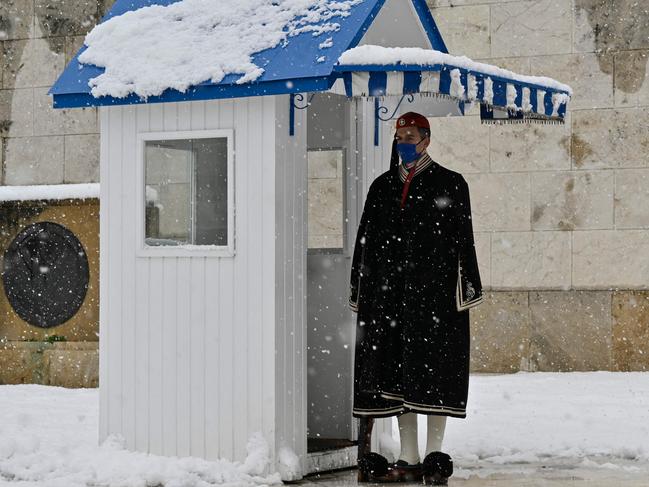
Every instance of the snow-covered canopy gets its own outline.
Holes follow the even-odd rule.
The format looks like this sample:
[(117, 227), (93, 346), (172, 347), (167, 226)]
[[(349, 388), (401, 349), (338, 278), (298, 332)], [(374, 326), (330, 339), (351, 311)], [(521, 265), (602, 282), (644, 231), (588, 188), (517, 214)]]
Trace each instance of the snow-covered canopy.
[(332, 46), (332, 38), (325, 35), (340, 28), (337, 18), (349, 16), (351, 7), (364, 0), (239, 0), (235, 3), (228, 0), (183, 0), (169, 5), (152, 5), (122, 14), (97, 25), (88, 33), (84, 41), (87, 48), (78, 58), (79, 62), (106, 68), (103, 73), (90, 80), (93, 96), (125, 97), (132, 92), (144, 97), (161, 94), (168, 87), (184, 92), (191, 86), (207, 81), (218, 83), (228, 74), (242, 75), (234, 82), (239, 84), (257, 80), (265, 69), (251, 60), (254, 54), (287, 42), (289, 38), (305, 32), (321, 37), (320, 48), (325, 49)]
[(465, 69), (477, 73), (481, 73), (497, 77), (508, 78), (522, 82), (546, 87), (567, 92), (572, 97), (572, 88), (568, 85), (548, 77), (533, 76), (518, 74), (497, 66), (475, 61), (465, 56), (455, 56), (435, 50), (407, 47), (399, 47), (395, 48), (372, 45), (364, 45), (349, 49), (342, 53), (338, 60), (341, 65), (412, 65), (423, 66), (445, 65)]
[(377, 20), (388, 2), (384, 0), (240, 0), (235, 3), (228, 0), (116, 0), (107, 16), (88, 33), (81, 48), (48, 93), (54, 96), (54, 108), (65, 108), (120, 104), (166, 102), (331, 91), (348, 96), (379, 96), (418, 93), (449, 98), (460, 104), (480, 102), (482, 120), (535, 121), (562, 122), (572, 90), (569, 86), (547, 77), (520, 75), (498, 67), (449, 54), (425, 0), (411, 0), (414, 10), (407, 9), (425, 33), (421, 44), (432, 48), (375, 46), (362, 41), (366, 33), (379, 24), (386, 45), (399, 41), (390, 37), (392, 30)]
[(572, 88), (552, 78), (523, 75), (492, 65), (474, 61), (465, 56), (455, 56), (432, 49), (388, 47), (373, 45), (364, 45), (348, 49), (340, 55), (336, 69), (341, 74), (329, 91), (353, 97), (399, 95), (418, 93), (444, 97), (463, 102), (480, 103), (482, 121), (547, 121), (562, 122), (567, 104), (572, 94)]

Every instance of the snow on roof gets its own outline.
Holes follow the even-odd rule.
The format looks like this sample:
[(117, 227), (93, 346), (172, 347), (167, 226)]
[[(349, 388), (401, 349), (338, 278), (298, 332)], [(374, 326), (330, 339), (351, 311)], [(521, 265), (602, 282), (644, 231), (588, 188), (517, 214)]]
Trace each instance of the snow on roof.
[(372, 45), (364, 45), (349, 49), (343, 52), (338, 59), (340, 65), (360, 66), (377, 65), (416, 65), (420, 66), (443, 65), (448, 65), (494, 76), (511, 79), (525, 83), (529, 83), (567, 92), (571, 97), (573, 92), (570, 86), (548, 77), (523, 75), (489, 64), (477, 62), (465, 56), (455, 56), (432, 49), (424, 49), (413, 47), (387, 47)]
[(144, 97), (161, 94), (168, 87), (184, 92), (191, 86), (207, 81), (218, 84), (228, 74), (237, 74), (236, 84), (257, 80), (264, 72), (264, 67), (254, 62), (251, 56), (264, 50), (287, 44), (289, 38), (306, 32), (320, 38), (318, 46), (324, 52), (333, 45), (333, 37), (326, 35), (340, 29), (339, 18), (349, 17), (351, 8), (364, 0), (238, 0), (236, 6), (229, 0), (183, 0), (167, 5), (151, 5), (116, 16), (94, 27), (87, 35), (84, 42), (87, 48), (78, 58), (78, 62), (106, 68), (104, 72), (90, 80), (92, 96), (124, 97), (131, 93)]
[(72, 199), (99, 198), (99, 183), (82, 183), (78, 184), (33, 185), (11, 186), (0, 186), (0, 201), (50, 200)]
[[(354, 96), (355, 85), (351, 80), (368, 77), (362, 71), (384, 71), (380, 76), (369, 76), (372, 93), (387, 94), (395, 83), (387, 83), (388, 90), (378, 90), (388, 78), (399, 83), (401, 93), (431, 92), (430, 76), (439, 71), (437, 92), (460, 99), (464, 91), (489, 105), (529, 108), (542, 117), (563, 117), (572, 88), (548, 77), (520, 75), (498, 67), (473, 61), (466, 56), (450, 56), (425, 0), (409, 0), (420, 23), (432, 48), (363, 46), (356, 47), (386, 4), (386, 0), (240, 0), (234, 3), (229, 0), (116, 0), (109, 12), (87, 36), (83, 45), (48, 92), (53, 98), (53, 108), (62, 108), (200, 100), (293, 93), (328, 91)], [(480, 74), (472, 77), (471, 69)]]
[[(332, 82), (331, 76), (339, 55), (348, 48), (358, 44), (385, 4), (387, 0), (244, 0), (233, 2), (226, 0), (116, 0), (110, 10), (87, 36), (85, 42), (49, 90), (55, 108), (65, 108), (142, 103), (170, 102), (317, 91), (327, 90)], [(403, 0), (404, 4), (411, 3), (432, 47), (444, 52), (446, 48), (425, 0)], [(170, 85), (159, 95), (140, 97), (137, 93), (158, 93), (165, 85)], [(95, 96), (101, 93), (113, 93), (117, 96)], [(161, 21), (154, 13), (162, 15)]]

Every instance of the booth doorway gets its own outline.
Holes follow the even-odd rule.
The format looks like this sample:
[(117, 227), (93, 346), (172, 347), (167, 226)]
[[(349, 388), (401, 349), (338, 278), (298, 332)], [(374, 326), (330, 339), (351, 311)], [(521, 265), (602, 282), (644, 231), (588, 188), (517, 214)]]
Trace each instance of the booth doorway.
[(356, 316), (349, 307), (349, 279), (354, 241), (348, 237), (356, 228), (356, 211), (350, 211), (349, 187), (356, 175), (356, 123), (353, 114), (354, 103), (343, 96), (327, 93), (314, 93), (310, 101), (307, 119), (308, 206), (307, 295), (307, 449), (311, 457), (326, 453), (330, 458), (322, 463), (321, 467), (338, 468), (344, 466), (330, 456), (343, 453), (357, 445), (357, 420), (352, 417), (354, 332)]

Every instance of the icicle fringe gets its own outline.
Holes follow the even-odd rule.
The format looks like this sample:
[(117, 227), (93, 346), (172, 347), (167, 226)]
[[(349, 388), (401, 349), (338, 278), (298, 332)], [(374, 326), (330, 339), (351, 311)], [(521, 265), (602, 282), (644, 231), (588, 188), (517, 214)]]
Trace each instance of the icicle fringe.
[(548, 124), (565, 125), (565, 121), (561, 119), (551, 119), (529, 118), (522, 119), (481, 119), (481, 123), (484, 124), (492, 125), (496, 124), (500, 125), (505, 124), (517, 124), (529, 123)]
[[(565, 125), (564, 118), (549, 117), (532, 111), (523, 112), (523, 118), (503, 119), (481, 119), (482, 124), (504, 124), (527, 123)], [(405, 95), (418, 95), (424, 97), (432, 97), (447, 100), (466, 102), (470, 108), (474, 104), (480, 104), (485, 106), (489, 111), (493, 111), (494, 108), (507, 111), (508, 115), (515, 115), (522, 110), (497, 106), (485, 101), (477, 100), (469, 100), (465, 97), (460, 98), (449, 94), (437, 92), (415, 92), (413, 93), (405, 93)], [(366, 93), (352, 95), (351, 99), (360, 99), (372, 96), (373, 98), (377, 98), (380, 102), (384, 102), (387, 96), (395, 96), (393, 95), (373, 95)]]

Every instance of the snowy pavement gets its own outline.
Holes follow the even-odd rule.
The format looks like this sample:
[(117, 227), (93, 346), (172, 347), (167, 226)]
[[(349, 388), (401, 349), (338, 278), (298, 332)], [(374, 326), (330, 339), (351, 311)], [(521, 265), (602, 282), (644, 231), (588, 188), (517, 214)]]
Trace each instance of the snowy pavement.
[[(536, 464), (520, 465), (502, 468), (489, 473), (480, 469), (471, 469), (469, 477), (469, 470), (455, 471), (448, 481), (449, 487), (647, 487), (649, 483), (649, 477), (646, 470), (634, 473), (617, 471), (613, 472), (606, 470), (576, 467), (567, 463), (563, 465), (550, 462)], [(296, 484), (302, 487), (342, 487), (353, 485), (383, 486), (386, 484), (357, 484), (357, 471), (353, 469), (339, 471), (308, 476)], [(418, 483), (399, 483), (398, 485), (409, 486), (422, 485)]]
[[(460, 487), (530, 486), (649, 487), (649, 374), (641, 372), (597, 372), (551, 373), (543, 372), (500, 375), (471, 375), (467, 419), (448, 418), (442, 449), (454, 459), (454, 473), (448, 484)], [(98, 389), (73, 389), (36, 385), (1, 385), (0, 392), (0, 485), (61, 487), (92, 486), (140, 487), (162, 485), (166, 487), (221, 485), (240, 487), (281, 483), (277, 475), (262, 476), (258, 474), (267, 460), (264, 444), (250, 437), (250, 455), (245, 462), (207, 461), (196, 458), (168, 458), (125, 450), (117, 437), (97, 445), (98, 415)], [(341, 485), (356, 483), (356, 471), (348, 470), (305, 479), (297, 484)], [(393, 436), (379, 439), (394, 456), (399, 454), (397, 422), (393, 419)], [(425, 416), (419, 416), (419, 438), (420, 454), (425, 451)]]

